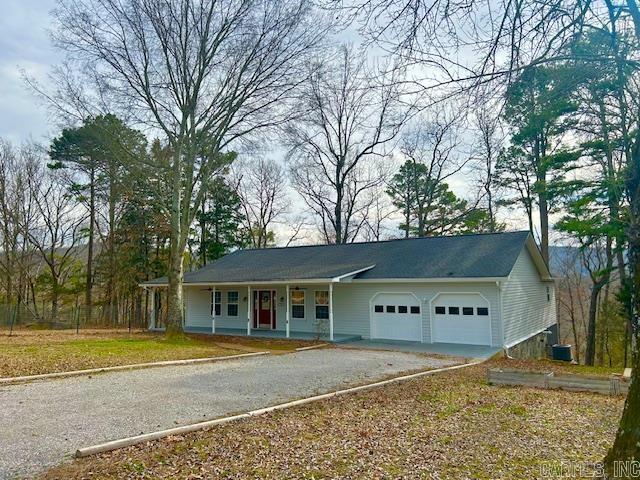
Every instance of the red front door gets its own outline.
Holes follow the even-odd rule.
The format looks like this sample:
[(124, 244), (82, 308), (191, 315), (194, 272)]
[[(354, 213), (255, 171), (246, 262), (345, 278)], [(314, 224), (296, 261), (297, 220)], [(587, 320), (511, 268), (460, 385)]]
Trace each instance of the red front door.
[(268, 328), (275, 329), (276, 324), (275, 299), (275, 291), (265, 290), (254, 291), (254, 328)]

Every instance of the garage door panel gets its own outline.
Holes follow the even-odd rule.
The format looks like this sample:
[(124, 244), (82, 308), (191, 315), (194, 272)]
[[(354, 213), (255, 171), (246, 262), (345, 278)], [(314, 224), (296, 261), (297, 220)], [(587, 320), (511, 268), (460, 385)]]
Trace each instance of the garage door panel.
[(491, 337), (488, 322), (476, 317), (468, 317), (458, 316), (461, 318), (451, 318), (448, 316), (436, 316), (434, 324), (434, 342), (488, 345), (491, 343)]
[(475, 294), (442, 294), (437, 297), (433, 303), (432, 316), (432, 342), (449, 343), (491, 345), (491, 327), (487, 301), (482, 296)]
[(417, 341), (422, 341), (422, 319), (420, 306), (418, 301), (412, 294), (402, 293), (390, 293), (386, 294), (377, 294), (372, 301), (373, 303), (371, 323), (371, 337), (379, 339)]

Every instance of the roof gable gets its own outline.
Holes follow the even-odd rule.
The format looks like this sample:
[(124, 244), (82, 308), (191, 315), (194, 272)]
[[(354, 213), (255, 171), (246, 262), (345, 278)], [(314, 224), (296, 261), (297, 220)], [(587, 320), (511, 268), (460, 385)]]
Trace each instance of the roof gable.
[(529, 234), (526, 241), (526, 248), (530, 255), (533, 262), (537, 269), (540, 276), (543, 281), (549, 281), (553, 280), (549, 267), (546, 263), (539, 248), (532, 235)]

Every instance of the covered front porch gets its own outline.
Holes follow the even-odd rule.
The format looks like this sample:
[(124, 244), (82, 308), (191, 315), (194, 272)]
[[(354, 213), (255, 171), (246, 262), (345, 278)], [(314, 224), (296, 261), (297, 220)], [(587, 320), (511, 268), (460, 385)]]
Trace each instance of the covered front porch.
[[(302, 340), (323, 340), (337, 343), (361, 339), (360, 335), (336, 333), (334, 327), (334, 282), (341, 280), (337, 278), (328, 280), (307, 280), (287, 282), (262, 282), (254, 284), (223, 282), (215, 283), (184, 284), (185, 320), (183, 326), (184, 330), (191, 333), (245, 336), (254, 336), (266, 338), (286, 338)], [(163, 330), (166, 313), (166, 285), (146, 285), (153, 297), (149, 329), (159, 331)]]
[[(329, 339), (327, 335), (318, 335), (312, 332), (293, 331), (289, 331), (289, 336), (287, 336), (285, 331), (280, 330), (258, 329), (253, 329), (250, 336), (264, 338), (272, 338), (283, 339), (288, 338), (294, 340), (306, 340), (310, 341), (319, 340), (329, 341), (335, 343), (343, 343), (361, 340), (362, 337), (358, 335), (347, 335), (334, 333), (333, 340)], [(243, 336), (247, 336), (247, 332), (245, 329), (223, 328), (218, 327), (215, 332), (216, 335)], [(204, 327), (194, 327), (186, 326), (184, 330), (189, 333), (206, 334), (213, 334), (212, 330)]]

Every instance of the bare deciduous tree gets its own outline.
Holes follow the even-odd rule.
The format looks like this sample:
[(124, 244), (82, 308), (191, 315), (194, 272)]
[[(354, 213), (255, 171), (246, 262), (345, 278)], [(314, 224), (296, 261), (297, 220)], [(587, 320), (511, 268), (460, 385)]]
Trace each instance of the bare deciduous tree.
[(320, 46), (325, 27), (308, 0), (259, 1), (239, 0), (124, 0), (62, 0), (55, 12), (57, 26), (54, 36), (59, 46), (68, 52), (68, 67), (73, 72), (87, 72), (83, 77), (99, 93), (108, 92), (112, 105), (165, 137), (171, 154), (167, 166), (156, 165), (169, 190), (171, 204), (162, 206), (171, 226), (168, 298), (169, 308), (167, 332), (173, 334), (182, 330), (183, 304), (182, 286), (184, 252), (197, 207), (201, 202), (210, 178), (219, 172), (227, 157), (221, 154), (234, 142), (257, 131), (277, 124), (283, 120), (283, 109), (276, 109), (277, 104), (293, 99), (296, 85), (304, 78), (303, 61), (307, 54)]
[(371, 242), (376, 242), (393, 237), (393, 229), (389, 225), (391, 219), (397, 211), (393, 206), (388, 196), (384, 190), (383, 185), (367, 192), (363, 202), (366, 208), (362, 215), (363, 219), (362, 236), (363, 240)]
[(30, 187), (30, 180), (38, 176), (41, 166), (42, 156), (35, 145), (27, 144), (17, 147), (0, 139), (0, 286), (4, 292), (4, 301), (10, 309), (13, 304), (11, 326), (14, 319), (20, 317), (22, 308), (28, 308), (31, 300), (34, 318), (38, 316), (35, 291), (35, 270), (36, 257), (32, 253), (29, 237), (36, 225), (37, 211), (35, 204), (36, 193)]
[(580, 251), (575, 247), (568, 246), (564, 247), (555, 247), (552, 259), (558, 270), (555, 274), (560, 278), (557, 283), (558, 291), (557, 295), (559, 310), (558, 328), (561, 343), (565, 343), (565, 322), (570, 325), (571, 342), (573, 342), (576, 362), (580, 362), (583, 347), (582, 340), (586, 336), (590, 285), (582, 264)]
[(287, 126), (286, 140), (290, 148), (289, 158), (292, 162), (291, 171), (293, 184), (317, 219), (325, 242), (341, 244), (354, 241), (362, 227), (368, 205), (364, 198), (367, 191), (383, 184), (384, 175), (375, 160), (387, 157), (387, 146), (397, 135), (408, 113), (400, 113), (401, 92), (394, 78), (383, 78), (377, 83), (367, 66), (366, 59), (351, 47), (344, 46), (339, 49), (337, 58), (314, 66), (306, 91), (307, 101), (305, 113)]
[(286, 191), (286, 177), (284, 168), (276, 161), (261, 158), (253, 161), (241, 161), (234, 168), (234, 178), (233, 182), (240, 200), (244, 224), (252, 248), (265, 248), (274, 241), (272, 229), (275, 223), (279, 222), (287, 211), (289, 206)]
[(479, 185), (481, 192), (481, 203), (486, 211), (488, 218), (488, 230), (491, 232), (500, 231), (503, 227), (497, 219), (497, 213), (499, 201), (499, 195), (497, 183), (495, 166), (504, 143), (505, 136), (501, 129), (499, 118), (494, 109), (486, 106), (478, 106), (473, 117), (472, 121), (477, 133), (477, 141), (476, 150), (474, 154)]
[(34, 196), (34, 202), (36, 214), (32, 225), (23, 225), (24, 230), (28, 232), (29, 242), (38, 254), (43, 263), (46, 281), (49, 285), (51, 305), (51, 321), (58, 321), (59, 303), (60, 297), (68, 280), (78, 266), (76, 254), (76, 250), (83, 236), (82, 227), (85, 226), (86, 214), (80, 211), (72, 194), (68, 191), (66, 182), (62, 181), (56, 173), (34, 168), (29, 178), (28, 185)]

